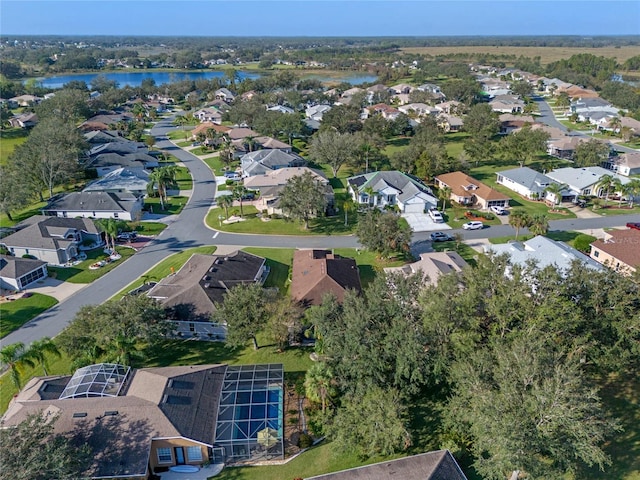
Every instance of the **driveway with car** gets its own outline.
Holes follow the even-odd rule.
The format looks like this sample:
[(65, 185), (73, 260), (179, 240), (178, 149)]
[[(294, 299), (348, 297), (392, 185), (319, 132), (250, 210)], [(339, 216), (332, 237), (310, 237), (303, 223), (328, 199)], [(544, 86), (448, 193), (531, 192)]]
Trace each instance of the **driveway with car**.
[(445, 230), (452, 229), (446, 223), (436, 223), (428, 214), (412, 213), (404, 213), (400, 215), (407, 221), (413, 232), (427, 232), (439, 230)]

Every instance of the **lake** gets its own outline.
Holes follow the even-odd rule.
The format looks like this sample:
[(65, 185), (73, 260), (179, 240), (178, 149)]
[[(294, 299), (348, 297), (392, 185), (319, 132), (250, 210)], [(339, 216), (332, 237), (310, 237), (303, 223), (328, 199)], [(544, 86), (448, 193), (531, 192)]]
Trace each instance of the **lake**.
[[(91, 86), (91, 81), (101, 74), (109, 80), (116, 81), (119, 87), (127, 86), (136, 87), (140, 86), (145, 79), (154, 79), (156, 86), (186, 80), (208, 80), (216, 78), (225, 78), (224, 71), (217, 70), (185, 72), (181, 71), (160, 71), (146, 70), (144, 71), (100, 73), (71, 74), (40, 78), (36, 80), (45, 88), (57, 89), (72, 81), (82, 81)], [(377, 81), (377, 76), (354, 72), (343, 76), (319, 75), (311, 75), (304, 78), (314, 78), (322, 82), (340, 83), (345, 82), (355, 85)], [(253, 79), (261, 78), (261, 74), (238, 71), (238, 76), (241, 81), (246, 78)]]
[[(67, 83), (71, 81), (82, 81), (91, 87), (91, 81), (101, 74), (109, 80), (116, 81), (119, 87), (127, 86), (134, 87), (139, 87), (144, 79), (153, 79), (156, 85), (168, 84), (185, 80), (208, 80), (216, 78), (225, 78), (225, 73), (219, 70), (213, 71), (195, 71), (189, 72), (175, 71), (150, 71), (129, 72), (94, 73), (84, 74), (74, 74), (46, 77), (37, 79), (40, 84), (44, 87), (54, 89), (61, 88)], [(239, 71), (238, 76), (241, 80), (246, 78), (255, 79), (260, 77), (260, 74)]]

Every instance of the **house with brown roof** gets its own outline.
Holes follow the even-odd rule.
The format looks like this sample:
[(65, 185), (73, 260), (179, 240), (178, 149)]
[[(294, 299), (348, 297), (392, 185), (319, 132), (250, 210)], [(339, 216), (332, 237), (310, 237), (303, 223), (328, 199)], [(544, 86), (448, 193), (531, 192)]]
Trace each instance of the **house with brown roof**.
[(389, 480), (394, 479), (401, 480), (467, 480), (451, 452), (447, 450), (440, 450), (377, 463), (317, 476), (309, 477), (305, 480)]
[[(283, 368), (281, 364), (229, 366), (225, 365), (193, 365), (136, 369), (116, 364), (96, 364), (78, 369), (72, 376), (35, 377), (14, 397), (0, 423), (0, 428), (12, 428), (32, 415), (55, 416), (54, 434), (63, 435), (79, 446), (88, 446), (91, 450), (90, 463), (81, 478), (104, 479), (149, 479), (152, 473), (157, 474), (188, 465), (196, 472), (210, 463), (217, 464), (283, 458)], [(267, 446), (260, 443), (260, 432), (269, 431), (271, 441)], [(200, 479), (215, 475), (220, 469), (211, 468), (211, 473), (200, 472)]]
[(147, 292), (147, 296), (156, 299), (168, 312), (176, 334), (183, 336), (207, 336), (221, 340), (226, 337), (226, 324), (212, 322), (212, 315), (216, 308), (216, 304), (223, 302), (225, 294), (232, 288), (238, 285), (264, 282), (268, 273), (264, 258), (242, 251), (238, 251), (229, 255), (213, 255), (193, 254), (178, 272), (172, 273), (161, 280)]
[(625, 230), (613, 230), (606, 232), (604, 239), (597, 240), (591, 244), (590, 257), (596, 261), (625, 275), (630, 275), (638, 270), (640, 266), (640, 230), (630, 229)]
[(613, 163), (613, 168), (615, 172), (621, 175), (627, 176), (640, 174), (640, 152), (628, 152), (622, 154), (617, 157)]
[(510, 198), (505, 195), (460, 171), (438, 175), (434, 180), (438, 188), (448, 187), (451, 190), (450, 199), (462, 205), (479, 208), (488, 208), (493, 206), (508, 207)]
[(343, 301), (346, 291), (351, 290), (358, 292), (362, 290), (358, 267), (354, 259), (342, 257), (328, 250), (295, 250), (292, 268), (291, 293), (293, 299), (308, 305), (318, 305), (322, 303), (323, 296), (328, 293), (333, 293), (339, 302)]

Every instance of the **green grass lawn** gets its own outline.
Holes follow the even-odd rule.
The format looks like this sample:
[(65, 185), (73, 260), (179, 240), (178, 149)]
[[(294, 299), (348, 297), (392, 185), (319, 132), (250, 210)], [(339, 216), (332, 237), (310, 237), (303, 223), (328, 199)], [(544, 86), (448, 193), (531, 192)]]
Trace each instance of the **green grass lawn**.
[(179, 190), (192, 190), (193, 184), (192, 178), (188, 168), (184, 167), (178, 167), (176, 174), (176, 184)]
[(11, 211), (12, 220), (9, 220), (8, 216), (4, 212), (0, 214), (0, 227), (8, 227), (13, 226), (21, 222), (34, 215), (37, 215), (41, 213), (41, 209), (47, 205), (47, 202), (39, 202), (31, 205), (23, 209), (16, 211)]
[(17, 146), (25, 142), (28, 136), (28, 131), (20, 128), (8, 128), (10, 129), (0, 130), (0, 165), (4, 165)]
[(50, 276), (59, 280), (79, 284), (87, 284), (92, 282), (104, 275), (115, 268), (135, 253), (133, 249), (120, 246), (116, 246), (116, 249), (122, 258), (114, 262), (112, 262), (96, 270), (91, 270), (89, 266), (98, 261), (109, 257), (104, 253), (102, 248), (86, 251), (87, 259), (76, 266), (70, 267), (48, 267)]
[(142, 285), (146, 282), (154, 281), (157, 282), (163, 278), (171, 274), (172, 268), (175, 273), (181, 268), (192, 255), (197, 253), (202, 254), (209, 255), (214, 253), (217, 247), (213, 246), (204, 246), (186, 250), (169, 256), (149, 270), (137, 280), (130, 284), (114, 296), (120, 298), (130, 291)]
[(129, 227), (134, 231), (144, 236), (155, 236), (162, 232), (168, 226), (162, 222), (142, 221), (139, 222), (128, 222)]
[[(206, 223), (211, 227), (224, 232), (282, 235), (345, 235), (353, 233), (357, 218), (356, 212), (350, 214), (348, 226), (344, 226), (344, 215), (339, 215), (328, 217), (321, 217), (310, 220), (308, 229), (304, 229), (304, 224), (298, 221), (290, 221), (280, 218), (276, 218), (264, 221), (256, 216), (259, 212), (253, 205), (244, 205), (243, 209), (245, 221), (229, 224), (221, 224), (218, 217), (226, 215), (224, 209), (218, 207), (210, 210), (206, 218)], [(240, 215), (240, 206), (235, 206), (229, 209), (229, 215)]]
[(151, 211), (156, 214), (172, 215), (176, 215), (181, 212), (189, 198), (180, 196), (169, 197), (164, 203), (164, 210), (159, 197), (150, 197), (146, 196), (144, 200), (146, 209), (152, 209)]
[(266, 265), (270, 267), (270, 272), (265, 284), (266, 287), (277, 287), (282, 294), (287, 294), (289, 289), (289, 276), (293, 258), (294, 249), (280, 248), (262, 248), (250, 247), (243, 250), (252, 254), (266, 258)]
[(622, 208), (619, 207), (619, 203), (615, 201), (611, 201), (605, 206), (603, 200), (603, 204), (599, 207), (597, 209), (591, 208), (591, 210), (600, 215), (604, 216), (617, 215), (636, 214), (640, 214), (640, 205), (636, 205), (632, 208), (628, 208), (628, 204), (624, 202)]
[(447, 251), (456, 251), (466, 262), (472, 266), (475, 266), (477, 262), (476, 259), (479, 253), (469, 246), (463, 243), (458, 244), (454, 241), (446, 241), (444, 242), (433, 242), (432, 245), (434, 250), (438, 252)]
[(9, 302), (4, 302), (0, 304), (0, 337), (1, 339), (41, 313), (46, 310), (59, 303), (55, 298), (45, 295), (33, 292), (29, 298), (22, 298)]
[[(553, 240), (564, 242), (573, 247), (575, 238), (582, 234), (581, 232), (573, 231), (549, 231), (545, 236)], [(489, 242), (492, 244), (503, 244), (513, 240), (516, 240), (515, 235), (509, 236), (489, 238)], [(523, 242), (535, 237), (531, 234), (520, 234), (517, 239), (518, 241)]]

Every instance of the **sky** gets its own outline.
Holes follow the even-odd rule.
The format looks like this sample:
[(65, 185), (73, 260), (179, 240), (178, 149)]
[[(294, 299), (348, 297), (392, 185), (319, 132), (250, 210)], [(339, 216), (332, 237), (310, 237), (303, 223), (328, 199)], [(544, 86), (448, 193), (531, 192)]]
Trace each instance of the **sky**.
[(103, 0), (98, 2), (89, 0), (64, 1), (50, 0), (0, 0), (0, 35), (116, 35), (225, 36), (424, 36), (523, 35), (579, 35), (583, 36), (640, 34), (640, 1), (636, 0), (491, 0), (333, 0), (261, 1), (227, 0)]

